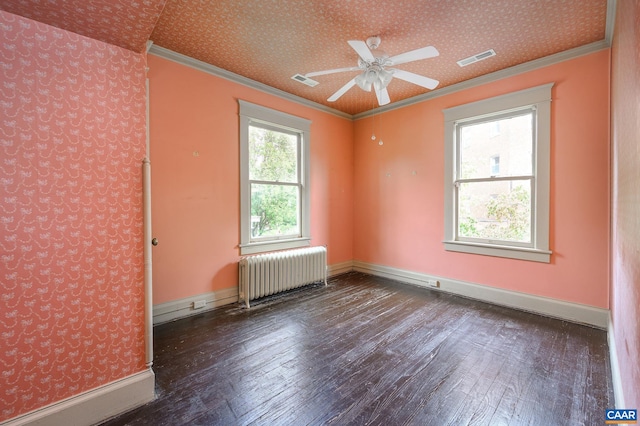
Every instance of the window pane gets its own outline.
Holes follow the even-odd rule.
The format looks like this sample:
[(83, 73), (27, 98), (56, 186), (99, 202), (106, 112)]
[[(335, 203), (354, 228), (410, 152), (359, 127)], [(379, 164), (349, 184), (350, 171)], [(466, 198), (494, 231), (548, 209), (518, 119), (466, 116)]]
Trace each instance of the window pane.
[(298, 177), (297, 169), (298, 149), (298, 139), (297, 135), (274, 131), (252, 126), (249, 126), (249, 171), (251, 180), (260, 180), (265, 181), (297, 183)]
[[(532, 174), (532, 156), (533, 142), (532, 125), (533, 113), (530, 112), (522, 115), (474, 124), (460, 125), (460, 142), (459, 147), (460, 157), (459, 179), (484, 178), (495, 176), (528, 176)], [(494, 162), (498, 159), (499, 163)]]
[(459, 184), (458, 197), (459, 212), (458, 217), (458, 236), (462, 238), (477, 238), (487, 240), (498, 240), (525, 243), (531, 243), (531, 184), (529, 180), (510, 180), (506, 181), (476, 182), (463, 183)]
[(252, 238), (267, 237), (296, 236), (300, 235), (299, 213), (298, 209), (299, 201), (299, 190), (298, 186), (270, 184), (257, 184), (253, 183), (251, 186), (251, 232)]

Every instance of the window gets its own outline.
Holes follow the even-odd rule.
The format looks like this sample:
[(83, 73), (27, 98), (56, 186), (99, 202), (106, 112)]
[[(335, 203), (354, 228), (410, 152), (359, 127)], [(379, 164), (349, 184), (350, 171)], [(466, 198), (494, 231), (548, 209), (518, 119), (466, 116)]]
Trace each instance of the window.
[(490, 158), (490, 172), (491, 176), (496, 176), (500, 174), (500, 157), (499, 155), (495, 155)]
[(247, 254), (298, 247), (309, 245), (310, 237), (309, 149), (310, 121), (305, 119), (239, 100), (240, 108), (241, 206), (241, 254)]
[(552, 83), (542, 86), (444, 110), (445, 122), (445, 250), (544, 262), (550, 262), (549, 234), (550, 104)]

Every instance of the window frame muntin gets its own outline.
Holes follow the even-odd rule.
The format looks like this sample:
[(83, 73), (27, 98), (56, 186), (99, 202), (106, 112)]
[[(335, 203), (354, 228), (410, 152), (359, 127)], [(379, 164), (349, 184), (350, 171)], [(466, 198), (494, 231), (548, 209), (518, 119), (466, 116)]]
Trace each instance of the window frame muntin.
[[(546, 84), (495, 97), (444, 109), (445, 174), (444, 219), (444, 249), (450, 251), (550, 263), (552, 252), (549, 247), (550, 174), (551, 118), (552, 83)], [(528, 106), (535, 106), (537, 111), (536, 128), (536, 147), (532, 155), (535, 159), (534, 166), (537, 179), (535, 191), (532, 195), (535, 205), (535, 231), (533, 248), (459, 241), (454, 238), (454, 223), (452, 214), (459, 207), (454, 204), (453, 190), (454, 172), (454, 122), (476, 119), (513, 109), (520, 109)]]
[[(310, 142), (311, 120), (296, 116), (238, 99), (239, 107), (240, 129), (240, 238), (239, 248), (241, 255), (252, 254), (285, 249), (309, 246), (311, 238), (310, 233), (311, 212), (310, 203), (311, 199), (310, 184)], [(251, 188), (249, 176), (249, 127), (252, 123), (264, 129), (295, 134), (299, 134), (298, 167), (300, 199), (299, 204), (300, 236), (267, 237), (259, 240), (252, 240), (251, 231)], [(283, 181), (277, 184), (285, 184)]]

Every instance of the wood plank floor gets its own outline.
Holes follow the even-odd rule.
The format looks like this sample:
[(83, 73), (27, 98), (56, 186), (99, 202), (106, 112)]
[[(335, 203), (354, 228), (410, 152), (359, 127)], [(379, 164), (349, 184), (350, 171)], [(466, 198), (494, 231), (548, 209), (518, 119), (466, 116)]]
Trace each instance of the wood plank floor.
[(330, 280), (329, 286), (315, 285), (253, 305), (249, 311), (237, 304), (155, 327), (154, 338), (157, 400), (103, 424), (108, 425), (349, 425), (604, 425), (604, 410), (614, 406), (606, 336), (605, 331), (487, 304), (359, 273), (349, 273)]

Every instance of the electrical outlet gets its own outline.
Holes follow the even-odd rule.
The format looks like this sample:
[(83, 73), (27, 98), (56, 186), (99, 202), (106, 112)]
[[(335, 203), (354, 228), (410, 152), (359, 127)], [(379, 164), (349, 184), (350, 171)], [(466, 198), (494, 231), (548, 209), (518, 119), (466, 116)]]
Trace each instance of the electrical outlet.
[(427, 281), (429, 285), (429, 286), (439, 288), (440, 286), (440, 282), (436, 280), (429, 280)]
[(193, 302), (193, 309), (200, 309), (205, 307), (206, 303), (206, 301), (204, 300), (198, 300)]

